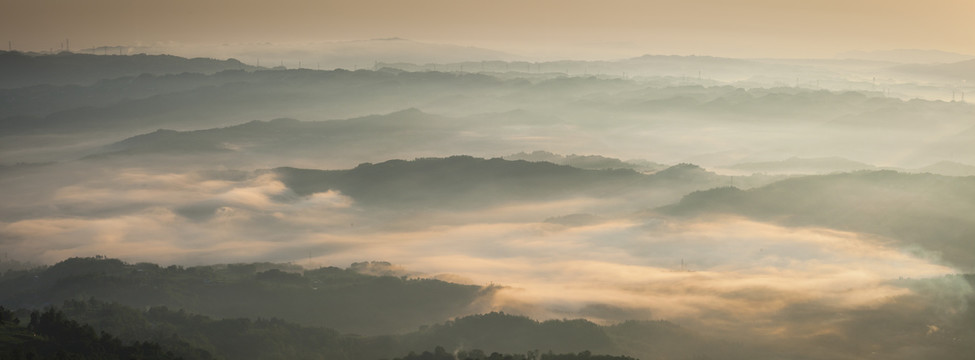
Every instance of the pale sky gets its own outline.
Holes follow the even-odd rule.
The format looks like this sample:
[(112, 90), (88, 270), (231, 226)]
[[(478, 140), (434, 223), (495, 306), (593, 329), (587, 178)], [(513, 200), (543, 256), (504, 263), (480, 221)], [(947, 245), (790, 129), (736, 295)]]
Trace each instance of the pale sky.
[(331, 41), (400, 37), (418, 41), (475, 46), (528, 55), (552, 54), (565, 57), (602, 58), (646, 54), (708, 55), (738, 57), (830, 57), (850, 50), (929, 49), (975, 54), (975, 0), (631, 0), (495, 0), (485, 1), (451, 0), (260, 1), (250, 0), (0, 0), (0, 31), (16, 50), (43, 51), (59, 48), (66, 37), (74, 49), (111, 45), (185, 44), (189, 45)]

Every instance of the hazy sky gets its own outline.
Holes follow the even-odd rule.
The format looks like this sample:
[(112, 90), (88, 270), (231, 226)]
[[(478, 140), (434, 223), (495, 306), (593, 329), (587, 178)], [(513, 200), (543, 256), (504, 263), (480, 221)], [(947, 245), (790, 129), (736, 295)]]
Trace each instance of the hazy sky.
[(673, 1), (631, 0), (584, 1), (580, 0), (504, 0), (482, 1), (456, 0), (259, 1), (251, 0), (86, 0), (4, 0), (0, 14), (0, 31), (15, 49), (37, 51), (58, 49), (65, 38), (70, 38), (72, 49), (111, 45), (178, 45), (303, 42), (399, 37), (421, 41), (485, 47), (533, 56), (567, 56), (591, 58), (611, 58), (644, 54), (690, 54), (743, 57), (829, 57), (849, 50), (880, 50), (902, 48), (933, 49), (975, 54), (975, 22), (970, 21), (975, 5), (971, 0), (688, 0)]

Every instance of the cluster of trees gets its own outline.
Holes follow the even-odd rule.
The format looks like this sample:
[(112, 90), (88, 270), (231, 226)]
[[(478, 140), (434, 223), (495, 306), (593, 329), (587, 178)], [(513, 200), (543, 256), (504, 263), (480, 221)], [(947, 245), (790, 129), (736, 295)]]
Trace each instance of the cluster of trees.
[(4, 325), (9, 323), (15, 325), (19, 325), (20, 321), (13, 311), (7, 309), (0, 305), (0, 325)]
[[(540, 323), (526, 318), (496, 313), (462, 318), (438, 327), (409, 334), (365, 337), (356, 335), (346, 335), (330, 329), (300, 326), (278, 319), (217, 319), (161, 307), (139, 310), (119, 304), (91, 300), (67, 300), (60, 309), (49, 307), (44, 310), (30, 312), (30, 322), (25, 326), (18, 326), (8, 319), (17, 319), (17, 313), (2, 308), (5, 336), (0, 336), (0, 353), (3, 359), (46, 358), (113, 359), (172, 359), (201, 360), (224, 359), (337, 359), (371, 360), (380, 359), (416, 359), (485, 360), (490, 359), (555, 360), (565, 359), (632, 360), (628, 357), (598, 356), (587, 350), (565, 354), (566, 349), (580, 348), (586, 345), (567, 346), (545, 340), (546, 336), (567, 336), (577, 341), (582, 337), (572, 332), (580, 326), (561, 321)], [(415, 352), (426, 347), (428, 343), (442, 343), (452, 348), (459, 348), (465, 342), (478, 348), (447, 353), (443, 346), (433, 345), (434, 351)], [(534, 348), (549, 349), (544, 353), (536, 349), (522, 354), (507, 349), (529, 349)], [(475, 334), (480, 327), (482, 334), (495, 339), (488, 340)], [(453, 329), (462, 333), (459, 337), (446, 334)], [(598, 326), (586, 322), (585, 327), (598, 330)], [(479, 348), (495, 349), (499, 351), (488, 353)], [(124, 334), (123, 340), (109, 334)], [(586, 335), (596, 335), (590, 330)]]
[[(124, 360), (168, 360), (181, 359), (157, 343), (136, 341), (126, 345), (121, 339), (104, 332), (98, 333), (90, 326), (67, 318), (64, 313), (51, 307), (43, 311), (34, 311), (30, 313), (30, 322), (24, 327), (19, 326), (19, 318), (11, 322), (0, 324), (0, 358), (13, 360), (30, 359)], [(0, 318), (9, 319), (15, 314), (8, 310), (0, 308)]]

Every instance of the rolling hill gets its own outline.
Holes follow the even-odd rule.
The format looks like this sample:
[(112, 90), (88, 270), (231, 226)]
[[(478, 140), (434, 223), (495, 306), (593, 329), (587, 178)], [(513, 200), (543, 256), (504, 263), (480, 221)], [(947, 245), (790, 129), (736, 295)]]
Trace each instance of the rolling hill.
[(800, 177), (780, 181), (758, 188), (747, 190), (726, 187), (691, 193), (676, 204), (662, 208), (662, 212), (682, 216), (736, 215), (793, 226), (817, 226), (876, 234), (892, 240), (905, 249), (915, 248), (918, 256), (941, 259), (961, 269), (975, 269), (975, 245), (970, 241), (975, 234), (975, 222), (970, 215), (975, 211), (975, 177), (955, 177), (927, 174), (908, 174), (887, 170)]

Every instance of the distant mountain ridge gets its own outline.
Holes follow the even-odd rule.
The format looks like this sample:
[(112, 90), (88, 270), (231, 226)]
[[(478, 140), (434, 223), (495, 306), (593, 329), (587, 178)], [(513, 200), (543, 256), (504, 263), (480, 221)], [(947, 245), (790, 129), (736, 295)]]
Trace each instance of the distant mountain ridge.
[[(249, 63), (293, 69), (299, 68), (320, 70), (343, 69), (351, 70), (378, 69), (377, 64), (387, 62), (399, 62), (419, 64), (446, 62), (505, 60), (520, 59), (519, 55), (487, 48), (434, 42), (420, 41), (397, 37), (338, 41), (227, 44), (221, 46), (218, 52), (219, 57), (230, 57), (247, 60)], [(157, 50), (164, 52), (186, 51), (185, 49), (164, 47)], [(212, 54), (209, 48), (196, 53)], [(260, 59), (276, 59), (272, 61), (261, 62)]]
[(87, 85), (103, 79), (111, 79), (126, 76), (135, 76), (143, 74), (215, 73), (225, 70), (252, 70), (257, 68), (234, 59), (222, 60), (199, 58), (190, 59), (169, 55), (95, 55), (63, 52), (58, 54), (31, 54), (13, 51), (0, 51), (0, 88), (11, 88), (45, 84), (72, 84)]
[(373, 115), (342, 120), (306, 121), (284, 118), (265, 121), (256, 120), (233, 126), (189, 131), (178, 131), (162, 129), (128, 138), (102, 147), (88, 158), (106, 158), (139, 155), (223, 154), (244, 153), (261, 155), (272, 154), (295, 156), (307, 156), (317, 153), (331, 153), (342, 151), (350, 156), (361, 153), (365, 154), (382, 149), (388, 151), (436, 148), (437, 144), (457, 141), (453, 135), (459, 132), (459, 126), (467, 123), (462, 120), (442, 117), (411, 108), (383, 115)]
[(315, 170), (288, 168), (278, 168), (273, 170), (285, 184), (299, 194), (308, 194), (335, 189), (365, 204), (386, 204), (390, 206), (441, 205), (466, 206), (475, 205), (480, 206), (501, 201), (553, 199), (572, 195), (623, 191), (644, 180), (643, 176), (632, 170), (607, 170), (603, 171), (587, 170), (544, 162), (509, 161), (498, 158), (490, 159), (476, 158), (469, 156), (454, 156), (446, 158), (428, 158), (409, 161), (392, 160), (376, 164), (364, 163), (351, 170)]

